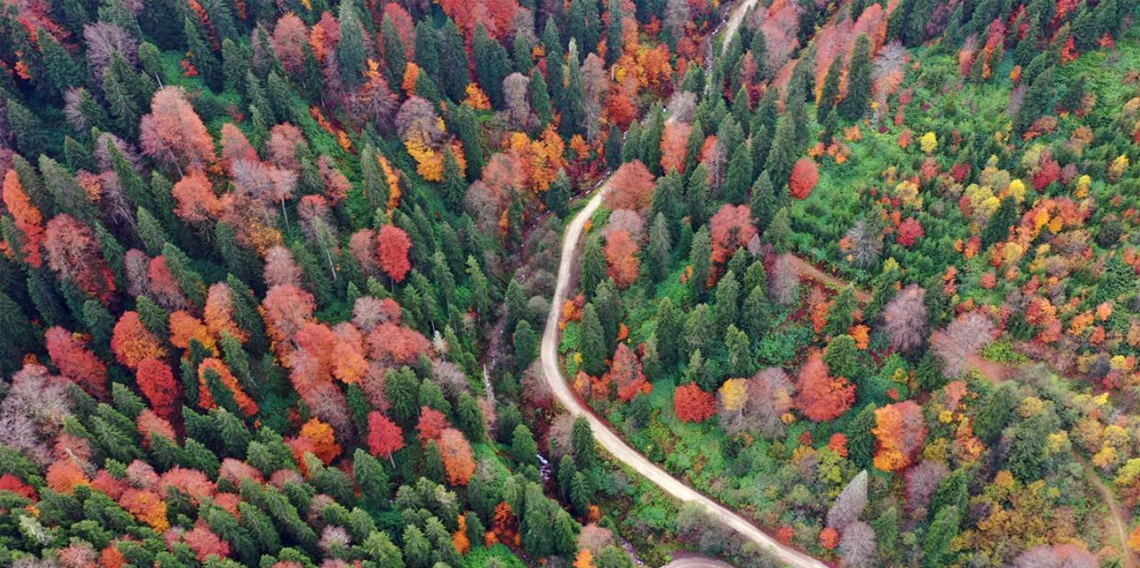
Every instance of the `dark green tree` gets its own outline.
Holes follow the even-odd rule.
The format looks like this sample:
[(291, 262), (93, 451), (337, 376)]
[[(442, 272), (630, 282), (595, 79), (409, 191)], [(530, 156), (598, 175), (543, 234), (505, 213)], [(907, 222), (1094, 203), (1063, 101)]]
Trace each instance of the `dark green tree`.
[(856, 40), (848, 72), (848, 86), (846, 95), (837, 107), (840, 116), (849, 121), (856, 121), (862, 119), (868, 108), (871, 95), (871, 79), (872, 67), (870, 41), (866, 34), (861, 34)]

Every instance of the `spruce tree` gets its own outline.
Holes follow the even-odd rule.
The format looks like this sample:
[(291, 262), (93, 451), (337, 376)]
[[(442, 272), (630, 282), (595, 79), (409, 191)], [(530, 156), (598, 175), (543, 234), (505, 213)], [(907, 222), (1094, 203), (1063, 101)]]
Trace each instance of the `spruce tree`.
[(356, 10), (354, 2), (342, 2), (338, 13), (339, 29), (339, 40), (336, 47), (336, 57), (341, 80), (345, 86), (351, 89), (360, 85), (363, 81), (366, 68), (366, 52), (364, 42), (364, 37), (359, 15)]
[(528, 84), (528, 98), (530, 102), (532, 110), (539, 119), (540, 125), (543, 127), (550, 122), (553, 116), (553, 110), (549, 92), (548, 85), (542, 73), (539, 70), (535, 69), (530, 72), (530, 81)]
[(455, 101), (462, 101), (465, 97), (465, 90), (470, 80), (464, 39), (454, 21), (450, 18), (446, 18), (444, 25), (440, 31), (440, 39), (439, 44), (441, 77), (443, 78), (443, 90), (447, 97)]
[(862, 119), (869, 106), (871, 95), (871, 82), (872, 66), (870, 40), (865, 34), (861, 34), (856, 40), (848, 72), (848, 86), (846, 95), (837, 107), (840, 116), (849, 121), (857, 121)]
[(699, 231), (695, 234), (690, 252), (690, 260), (691, 272), (689, 278), (690, 297), (695, 301), (699, 301), (706, 296), (706, 284), (711, 270), (710, 259), (712, 251), (708, 226), (702, 226)]
[(7, 97), (7, 113), (8, 125), (16, 140), (17, 146), (22, 154), (32, 157), (39, 156), (46, 151), (48, 141), (46, 135), (48, 131), (38, 116), (13, 97)]
[(582, 357), (582, 368), (587, 374), (600, 377), (606, 370), (605, 360), (608, 354), (605, 350), (605, 343), (604, 332), (595, 309), (592, 303), (587, 303), (583, 311), (579, 333), (580, 349)]
[(390, 15), (385, 15), (381, 27), (381, 34), (384, 48), (383, 53), (389, 77), (389, 84), (398, 84), (402, 82), (407, 61), (405, 49), (395, 25)]
[(475, 64), (475, 71), (480, 86), (486, 94), (495, 108), (504, 108), (504, 98), (502, 84), (507, 75), (511, 73), (512, 67), (506, 51), (499, 42), (489, 36), (482, 24), (477, 24), (473, 42), (473, 53)]
[(222, 88), (222, 78), (220, 66), (208, 42), (203, 38), (202, 34), (194, 20), (187, 16), (183, 23), (183, 32), (190, 61), (199, 74), (211, 89), (219, 92)]
[(843, 71), (843, 56), (837, 56), (828, 67), (825, 78), (823, 87), (816, 108), (816, 120), (822, 123), (835, 106), (836, 100), (839, 94), (839, 89), (840, 77)]
[(747, 144), (737, 144), (731, 155), (722, 189), (722, 194), (727, 202), (731, 204), (740, 204), (746, 201), (749, 185), (753, 182), (752, 173), (753, 166), (750, 150)]
[(797, 158), (797, 145), (794, 120), (791, 116), (786, 114), (779, 118), (770, 151), (765, 161), (765, 169), (768, 173), (774, 186), (782, 188), (786, 186), (794, 163)]
[(607, 270), (607, 264), (600, 238), (588, 236), (582, 259), (581, 288), (587, 300), (592, 300), (599, 284), (606, 278)]

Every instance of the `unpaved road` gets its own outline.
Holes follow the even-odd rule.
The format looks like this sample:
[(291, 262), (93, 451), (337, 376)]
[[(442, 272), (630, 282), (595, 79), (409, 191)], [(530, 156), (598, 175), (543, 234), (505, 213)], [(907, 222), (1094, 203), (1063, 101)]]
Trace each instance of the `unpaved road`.
[(785, 564), (799, 568), (825, 568), (825, 564), (803, 553), (783, 545), (746, 519), (693, 489), (669, 474), (624, 442), (615, 431), (587, 408), (571, 389), (560, 367), (558, 353), (560, 311), (570, 291), (570, 282), (576, 259), (576, 253), (585, 223), (599, 207), (611, 184), (608, 180), (568, 225), (564, 237), (555, 292), (541, 343), (541, 362), (545, 380), (558, 401), (573, 415), (584, 415), (589, 422), (596, 441), (615, 457), (661, 488), (665, 492), (683, 502), (694, 502), (703, 506), (710, 515), (741, 534)]

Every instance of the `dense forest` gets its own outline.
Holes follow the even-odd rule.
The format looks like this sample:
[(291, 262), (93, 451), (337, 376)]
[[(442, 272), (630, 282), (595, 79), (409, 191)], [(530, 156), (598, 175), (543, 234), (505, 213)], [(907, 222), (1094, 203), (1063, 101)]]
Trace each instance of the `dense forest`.
[[(1132, 26), (1138, 7), (1122, 0), (629, 0), (0, 0), (0, 564), (22, 568), (123, 567), (620, 568), (665, 564), (680, 551), (698, 551), (743, 567), (777, 565), (762, 544), (715, 521), (697, 504), (679, 502), (596, 443), (590, 422), (557, 402), (550, 384), (562, 380), (628, 443), (686, 484), (745, 516), (779, 545), (836, 566), (1134, 567), (1140, 547), (1140, 230), (1140, 180), (1140, 34)], [(592, 195), (604, 198), (574, 256), (571, 298), (553, 305), (564, 227)], [(538, 350), (551, 312), (562, 371), (544, 372)]]

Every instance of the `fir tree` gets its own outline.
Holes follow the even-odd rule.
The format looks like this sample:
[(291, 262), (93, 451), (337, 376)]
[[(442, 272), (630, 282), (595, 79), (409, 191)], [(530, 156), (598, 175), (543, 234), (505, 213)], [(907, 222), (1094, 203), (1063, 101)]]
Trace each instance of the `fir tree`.
[(339, 11), (339, 40), (336, 47), (336, 57), (341, 80), (348, 88), (355, 88), (363, 82), (366, 68), (364, 37), (360, 19), (353, 2), (342, 2)]
[(490, 37), (485, 28), (480, 23), (476, 28), (473, 43), (473, 55), (475, 63), (475, 70), (479, 84), (487, 95), (494, 107), (502, 108), (504, 104), (502, 85), (503, 81), (511, 72), (512, 67), (505, 49), (497, 41)]
[(587, 303), (583, 311), (579, 335), (581, 344), (580, 349), (582, 356), (582, 368), (588, 374), (595, 376), (600, 376), (606, 371), (605, 361), (606, 357), (604, 333), (600, 321), (592, 303)]
[(862, 119), (868, 108), (871, 95), (871, 79), (872, 67), (870, 41), (866, 34), (861, 34), (856, 40), (848, 72), (848, 86), (846, 95), (837, 107), (840, 116), (849, 121), (856, 121)]

